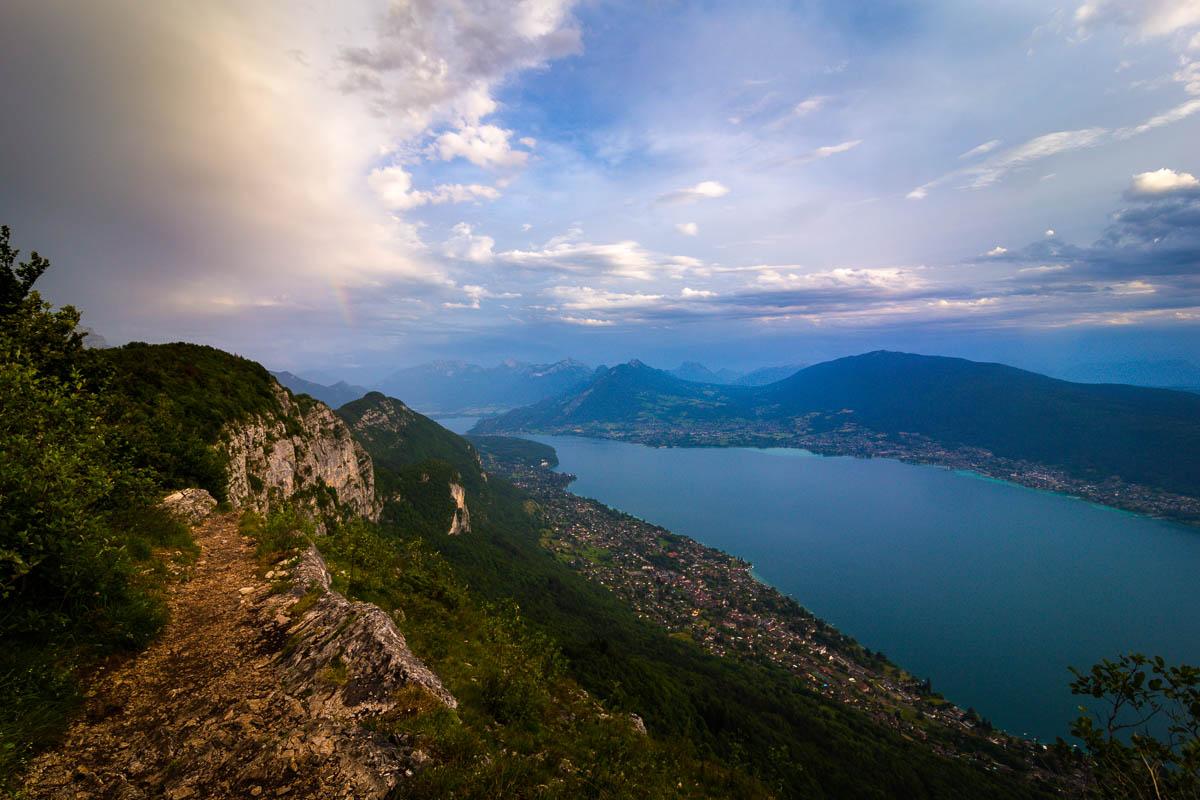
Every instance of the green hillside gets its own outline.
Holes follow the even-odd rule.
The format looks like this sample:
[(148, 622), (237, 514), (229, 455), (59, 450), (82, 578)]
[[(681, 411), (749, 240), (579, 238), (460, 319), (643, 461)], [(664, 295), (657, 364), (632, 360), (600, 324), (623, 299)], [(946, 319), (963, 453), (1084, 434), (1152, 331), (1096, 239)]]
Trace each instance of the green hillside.
[[(467, 586), (490, 602), (516, 601), (525, 620), (561, 648), (570, 676), (612, 708), (641, 715), (651, 733), (698, 755), (736, 764), (788, 797), (1032, 797), (1038, 794), (1031, 786), (935, 756), (928, 748), (904, 740), (859, 713), (814, 696), (786, 671), (715, 657), (641, 619), (605, 589), (590, 582), (554, 558), (540, 543), (539, 514), (521, 491), (492, 476), (468, 496), (474, 528), (468, 535), (447, 536), (442, 516), (421, 525), (406, 494), (385, 506), (381, 532), (399, 542), (419, 541), (443, 558)], [(428, 437), (433, 429), (407, 424), (429, 459), (402, 468), (432, 474), (445, 463), (437, 454), (460, 452), (466, 440), (442, 429), (439, 443)], [(364, 438), (364, 444), (385, 464), (403, 444), (403, 432), (396, 436)], [(386, 404), (379, 398), (368, 398), (377, 408)], [(375, 417), (384, 428), (395, 425)]]
[(632, 432), (696, 425), (725, 426), (748, 438), (765, 429), (789, 431), (801, 424), (825, 430), (850, 423), (886, 435), (918, 434), (949, 447), (970, 446), (985, 448), (998, 456), (1045, 464), (1086, 480), (1102, 480), (1111, 476), (1178, 494), (1200, 496), (1200, 396), (1191, 393), (1134, 386), (1072, 383), (1001, 365), (956, 359), (879, 351), (811, 366), (783, 380), (761, 387), (725, 387), (687, 383), (636, 361), (607, 371), (582, 390), (480, 422), (473, 432), (482, 434), (527, 431), (571, 431), (574, 426), (601, 433), (606, 426)]

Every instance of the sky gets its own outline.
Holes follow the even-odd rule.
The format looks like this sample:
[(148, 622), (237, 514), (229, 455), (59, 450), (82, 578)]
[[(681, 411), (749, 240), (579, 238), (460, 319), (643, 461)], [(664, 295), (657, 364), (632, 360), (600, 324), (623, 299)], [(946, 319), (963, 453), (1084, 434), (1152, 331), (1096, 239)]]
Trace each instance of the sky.
[(283, 370), (363, 381), (430, 359), (620, 362), (634, 357), (666, 367), (687, 359), (736, 368), (814, 361), (883, 347), (1002, 361), (1050, 372), (1075, 362), (1200, 357), (1200, 0), (673, 2), (669, 0), (310, 0), (6, 1), (0, 9), (0, 212), (18, 247), (40, 250), (54, 265), (38, 286), (52, 303), (72, 303), (108, 342), (186, 340), (214, 344)]

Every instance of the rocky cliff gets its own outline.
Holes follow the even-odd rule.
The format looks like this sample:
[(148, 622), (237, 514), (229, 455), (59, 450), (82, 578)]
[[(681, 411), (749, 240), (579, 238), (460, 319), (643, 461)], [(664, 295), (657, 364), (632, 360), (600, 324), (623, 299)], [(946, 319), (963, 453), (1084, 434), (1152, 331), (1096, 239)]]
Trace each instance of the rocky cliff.
[(234, 506), (265, 512), (282, 500), (300, 501), (327, 510), (331, 503), (344, 512), (372, 519), (378, 519), (380, 505), (376, 497), (373, 466), (369, 455), (354, 439), (347, 425), (325, 404), (307, 397), (295, 398), (275, 382), (274, 387), (280, 411), (228, 425), (222, 432), (219, 445), (228, 457), (227, 497)]

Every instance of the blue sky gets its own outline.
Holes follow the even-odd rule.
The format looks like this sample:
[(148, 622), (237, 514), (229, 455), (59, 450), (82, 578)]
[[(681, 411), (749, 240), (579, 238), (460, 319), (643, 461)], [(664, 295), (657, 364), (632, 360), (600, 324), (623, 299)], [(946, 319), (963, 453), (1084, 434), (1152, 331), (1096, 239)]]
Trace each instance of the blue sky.
[(411, 2), (146, 4), (117, 0), (87, 5), (19, 0), (4, 11), (0, 94), (10, 112), (0, 124), (0, 217), (57, 264), (44, 283), (51, 300), (81, 305), (89, 323), (111, 341), (191, 339), (233, 349), (276, 367), (363, 379), (430, 358), (678, 362), (685, 358), (742, 367), (815, 360), (883, 346), (1002, 360), (1048, 371), (1076, 361), (1200, 356), (1200, 0), (1068, 0), (1064, 2), (725, 3), (415, 0)]

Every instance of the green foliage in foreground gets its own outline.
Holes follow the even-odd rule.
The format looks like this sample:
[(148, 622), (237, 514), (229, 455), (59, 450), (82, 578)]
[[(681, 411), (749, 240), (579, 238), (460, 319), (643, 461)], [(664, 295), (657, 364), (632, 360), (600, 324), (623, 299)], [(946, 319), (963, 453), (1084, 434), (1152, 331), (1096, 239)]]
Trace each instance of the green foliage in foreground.
[(1140, 654), (1130, 654), (1094, 665), (1087, 673), (1075, 671), (1076, 678), (1071, 687), (1074, 693), (1098, 702), (1100, 711), (1083, 715), (1073, 724), (1072, 734), (1082, 740), (1094, 760), (1095, 796), (1115, 800), (1194, 800), (1200, 797), (1200, 668), (1188, 665), (1170, 666), (1160, 657), (1150, 658)]
[[(337, 591), (376, 604), (393, 614), (410, 645), (441, 678), (460, 703), (457, 710), (448, 710), (418, 689), (404, 695), (397, 714), (373, 724), (388, 733), (401, 736), (431, 757), (431, 764), (401, 785), (399, 798), (582, 798), (767, 797), (763, 786), (736, 771), (696, 757), (675, 744), (657, 741), (637, 732), (630, 716), (608, 712), (574, 682), (555, 643), (526, 619), (513, 602), (487, 602), (465, 584), (455, 569), (418, 537), (402, 537), (359, 519), (338, 525), (315, 541), (331, 569)], [(292, 511), (281, 510), (264, 519), (250, 514), (243, 519), (243, 531), (258, 538), (260, 556), (270, 562), (309, 537), (293, 532), (305, 523)]]
[(223, 425), (258, 415), (282, 414), (282, 409), (272, 389), (273, 378), (261, 364), (206, 346), (183, 343), (156, 345), (132, 343), (123, 347), (93, 352), (94, 370), (111, 389), (113, 420), (129, 435), (138, 465), (153, 470), (164, 487), (196, 486), (207, 490), (219, 500), (224, 500), (226, 460), (214, 446)]
[(47, 264), (38, 258), (17, 266), (6, 227), (0, 231), (0, 419), (0, 790), (27, 755), (52, 742), (77, 699), (76, 679), (81, 669), (112, 651), (143, 646), (165, 622), (160, 594), (164, 571), (152, 554), (155, 547), (190, 548), (186, 530), (151, 505), (156, 496), (154, 475), (133, 465), (124, 429), (110, 424), (110, 396), (83, 376), (89, 362), (77, 329), (79, 314), (70, 306), (54, 311), (30, 288)]

